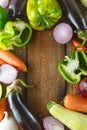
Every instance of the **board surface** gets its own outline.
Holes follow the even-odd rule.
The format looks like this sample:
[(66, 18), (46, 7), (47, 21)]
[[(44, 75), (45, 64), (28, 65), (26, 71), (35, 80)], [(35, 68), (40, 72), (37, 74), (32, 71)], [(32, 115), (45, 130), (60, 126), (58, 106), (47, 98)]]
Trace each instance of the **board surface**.
[[(26, 63), (28, 68), (28, 72), (23, 74), (20, 74), (19, 77), (23, 78), (27, 83), (33, 85), (33, 88), (25, 90), (25, 96), (27, 105), (32, 108), (32, 109), (35, 114), (39, 119), (41, 121), (43, 117), (44, 117), (50, 114), (48, 112), (46, 109), (46, 105), (49, 100), (53, 100), (59, 103), (61, 103), (62, 102), (64, 97), (66, 94), (67, 93), (76, 93), (76, 86), (69, 84), (65, 81), (58, 71), (57, 66), (58, 68), (58, 63), (63, 59), (65, 55), (69, 55), (71, 52), (75, 51), (75, 49), (71, 42), (65, 45), (58, 44), (54, 39), (53, 36), (53, 27), (52, 29), (41, 31), (37, 31), (33, 30), (33, 34), (31, 40), (27, 46), (28, 47), (26, 47), (19, 49), (16, 50), (16, 54)], [(57, 23), (64, 22), (68, 22), (69, 24), (69, 19), (68, 21), (64, 15), (61, 20)], [(87, 11), (80, 5), (81, 9), (81, 10), (83, 13), (85, 15)], [(65, 129), (68, 130), (68, 128)]]

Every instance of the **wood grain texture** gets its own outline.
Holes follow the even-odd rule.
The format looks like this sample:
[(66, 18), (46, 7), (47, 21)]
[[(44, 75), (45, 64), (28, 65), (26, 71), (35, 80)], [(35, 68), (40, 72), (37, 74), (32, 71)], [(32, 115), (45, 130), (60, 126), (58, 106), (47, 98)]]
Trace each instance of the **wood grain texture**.
[[(32, 84), (34, 87), (30, 89), (28, 89), (24, 91), (26, 99), (26, 102), (29, 107), (31, 107), (31, 108), (37, 117), (42, 121), (42, 118), (50, 114), (48, 112), (46, 109), (46, 105), (49, 100), (53, 100), (59, 103), (61, 103), (66, 93), (74, 93), (74, 95), (77, 91), (77, 87), (76, 85), (72, 85), (66, 82), (63, 78), (58, 71), (57, 66), (58, 68), (58, 63), (63, 59), (65, 55), (69, 55), (71, 52), (75, 51), (75, 49), (71, 42), (66, 45), (61, 45), (57, 43), (56, 42), (53, 38), (53, 29), (48, 29), (50, 30), (41, 31), (37, 31), (33, 30), (33, 33), (32, 38), (27, 46), (23, 48), (14, 50), (15, 53), (26, 63), (28, 68), (28, 72), (26, 73), (21, 73), (20, 72), (19, 77), (25, 80), (28, 84)], [(62, 22), (69, 22), (64, 15), (63, 18), (59, 21)], [(87, 11), (85, 11), (83, 7), (80, 4), (81, 10), (82, 10), (84, 15), (85, 15)], [(68, 130), (68, 128), (65, 129)]]
[(53, 33), (52, 35), (53, 30), (47, 30), (41, 32), (35, 31), (31, 41), (28, 47), (28, 54), (27, 58), (28, 64), (28, 76), (27, 74), (28, 83), (35, 85), (33, 86), (35, 87), (30, 90), (28, 90), (27, 97), (27, 101), (28, 105), (30, 105), (35, 113), (39, 115), (38, 116), (42, 118), (43, 117), (49, 114), (46, 109), (46, 105), (49, 100), (54, 100), (58, 102), (58, 101), (62, 100), (63, 97), (65, 93), (65, 82), (64, 80), (59, 73), (57, 67), (60, 60), (64, 58), (65, 52), (65, 46), (63, 46), (55, 42), (55, 41), (53, 38)]

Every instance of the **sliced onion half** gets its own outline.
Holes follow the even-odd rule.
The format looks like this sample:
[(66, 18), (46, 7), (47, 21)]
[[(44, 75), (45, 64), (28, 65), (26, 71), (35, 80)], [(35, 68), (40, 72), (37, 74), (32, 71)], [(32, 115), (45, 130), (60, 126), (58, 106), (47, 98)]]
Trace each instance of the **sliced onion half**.
[(43, 124), (44, 130), (64, 130), (64, 125), (59, 121), (53, 117), (52, 116), (48, 116), (44, 118), (43, 119)]
[(17, 69), (12, 66), (8, 64), (4, 64), (0, 66), (0, 82), (8, 84), (12, 83), (17, 77), (18, 72)]

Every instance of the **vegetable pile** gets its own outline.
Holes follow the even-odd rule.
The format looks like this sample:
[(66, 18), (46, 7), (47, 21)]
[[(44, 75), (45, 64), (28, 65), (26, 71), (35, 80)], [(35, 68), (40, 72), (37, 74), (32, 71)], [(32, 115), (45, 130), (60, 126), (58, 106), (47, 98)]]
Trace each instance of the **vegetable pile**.
[[(66, 57), (58, 64), (58, 70), (65, 80), (67, 82), (71, 84), (77, 84), (77, 91), (76, 95), (72, 94), (68, 94), (64, 97), (63, 104), (59, 104), (54, 101), (49, 101), (46, 107), (50, 114), (50, 116), (44, 117), (42, 121), (43, 123), (44, 130), (55, 130), (57, 129), (64, 130), (66, 126), (72, 130), (87, 130), (87, 115), (83, 114), (87, 112), (87, 44), (86, 46), (87, 40), (87, 22), (81, 12), (75, 0), (72, 1), (68, 0), (65, 1), (63, 0), (56, 1), (58, 0), (27, 0), (29, 1), (23, 0), (1, 0), (0, 3), (0, 128), (3, 130), (18, 130), (20, 126), (24, 130), (42, 130), (42, 127), (40, 123), (29, 106), (27, 107), (23, 99), (23, 91), (22, 87), (28, 88), (32, 87), (25, 83), (22, 79), (18, 79), (18, 73), (28, 72), (27, 65), (12, 51), (18, 47), (26, 47), (30, 41), (34, 30), (41, 31), (46, 30), (52, 28), (53, 30), (53, 37), (56, 42), (65, 46), (65, 44), (72, 42), (76, 50), (68, 56), (64, 56)], [(75, 27), (75, 33), (73, 27), (68, 22), (63, 22), (59, 23), (59, 21), (62, 17), (63, 11), (71, 22)], [(26, 8), (26, 15), (27, 19), (28, 20), (24, 21), (21, 16), (24, 12)], [(3, 87), (4, 83), (6, 86), (6, 90), (4, 95), (3, 93)], [(82, 4), (86, 6), (86, 0), (81, 0)], [(73, 37), (74, 35), (78, 37), (75, 40)], [(69, 114), (69, 119), (68, 117)]]

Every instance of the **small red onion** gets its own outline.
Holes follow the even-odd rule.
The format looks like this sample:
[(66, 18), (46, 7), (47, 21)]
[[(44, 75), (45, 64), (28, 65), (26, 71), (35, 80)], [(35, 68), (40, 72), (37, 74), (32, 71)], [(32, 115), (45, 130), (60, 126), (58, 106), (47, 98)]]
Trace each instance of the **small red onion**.
[(4, 64), (0, 66), (0, 81), (4, 83), (9, 84), (13, 82), (16, 78), (18, 73), (17, 69), (12, 66), (8, 64)]
[(8, 6), (9, 2), (9, 0), (0, 0), (0, 6), (4, 8), (6, 8)]
[(64, 125), (59, 121), (53, 117), (52, 116), (48, 116), (44, 118), (43, 119), (43, 126), (45, 130), (64, 130)]
[(79, 82), (78, 86), (78, 90), (80, 94), (81, 96), (82, 94), (82, 96), (87, 98), (87, 77), (83, 77), (81, 81)]
[(73, 31), (71, 26), (69, 24), (65, 23), (61, 23), (59, 24), (54, 28), (53, 32), (53, 36), (56, 41), (61, 44), (65, 44), (69, 42), (71, 39), (73, 35)]

